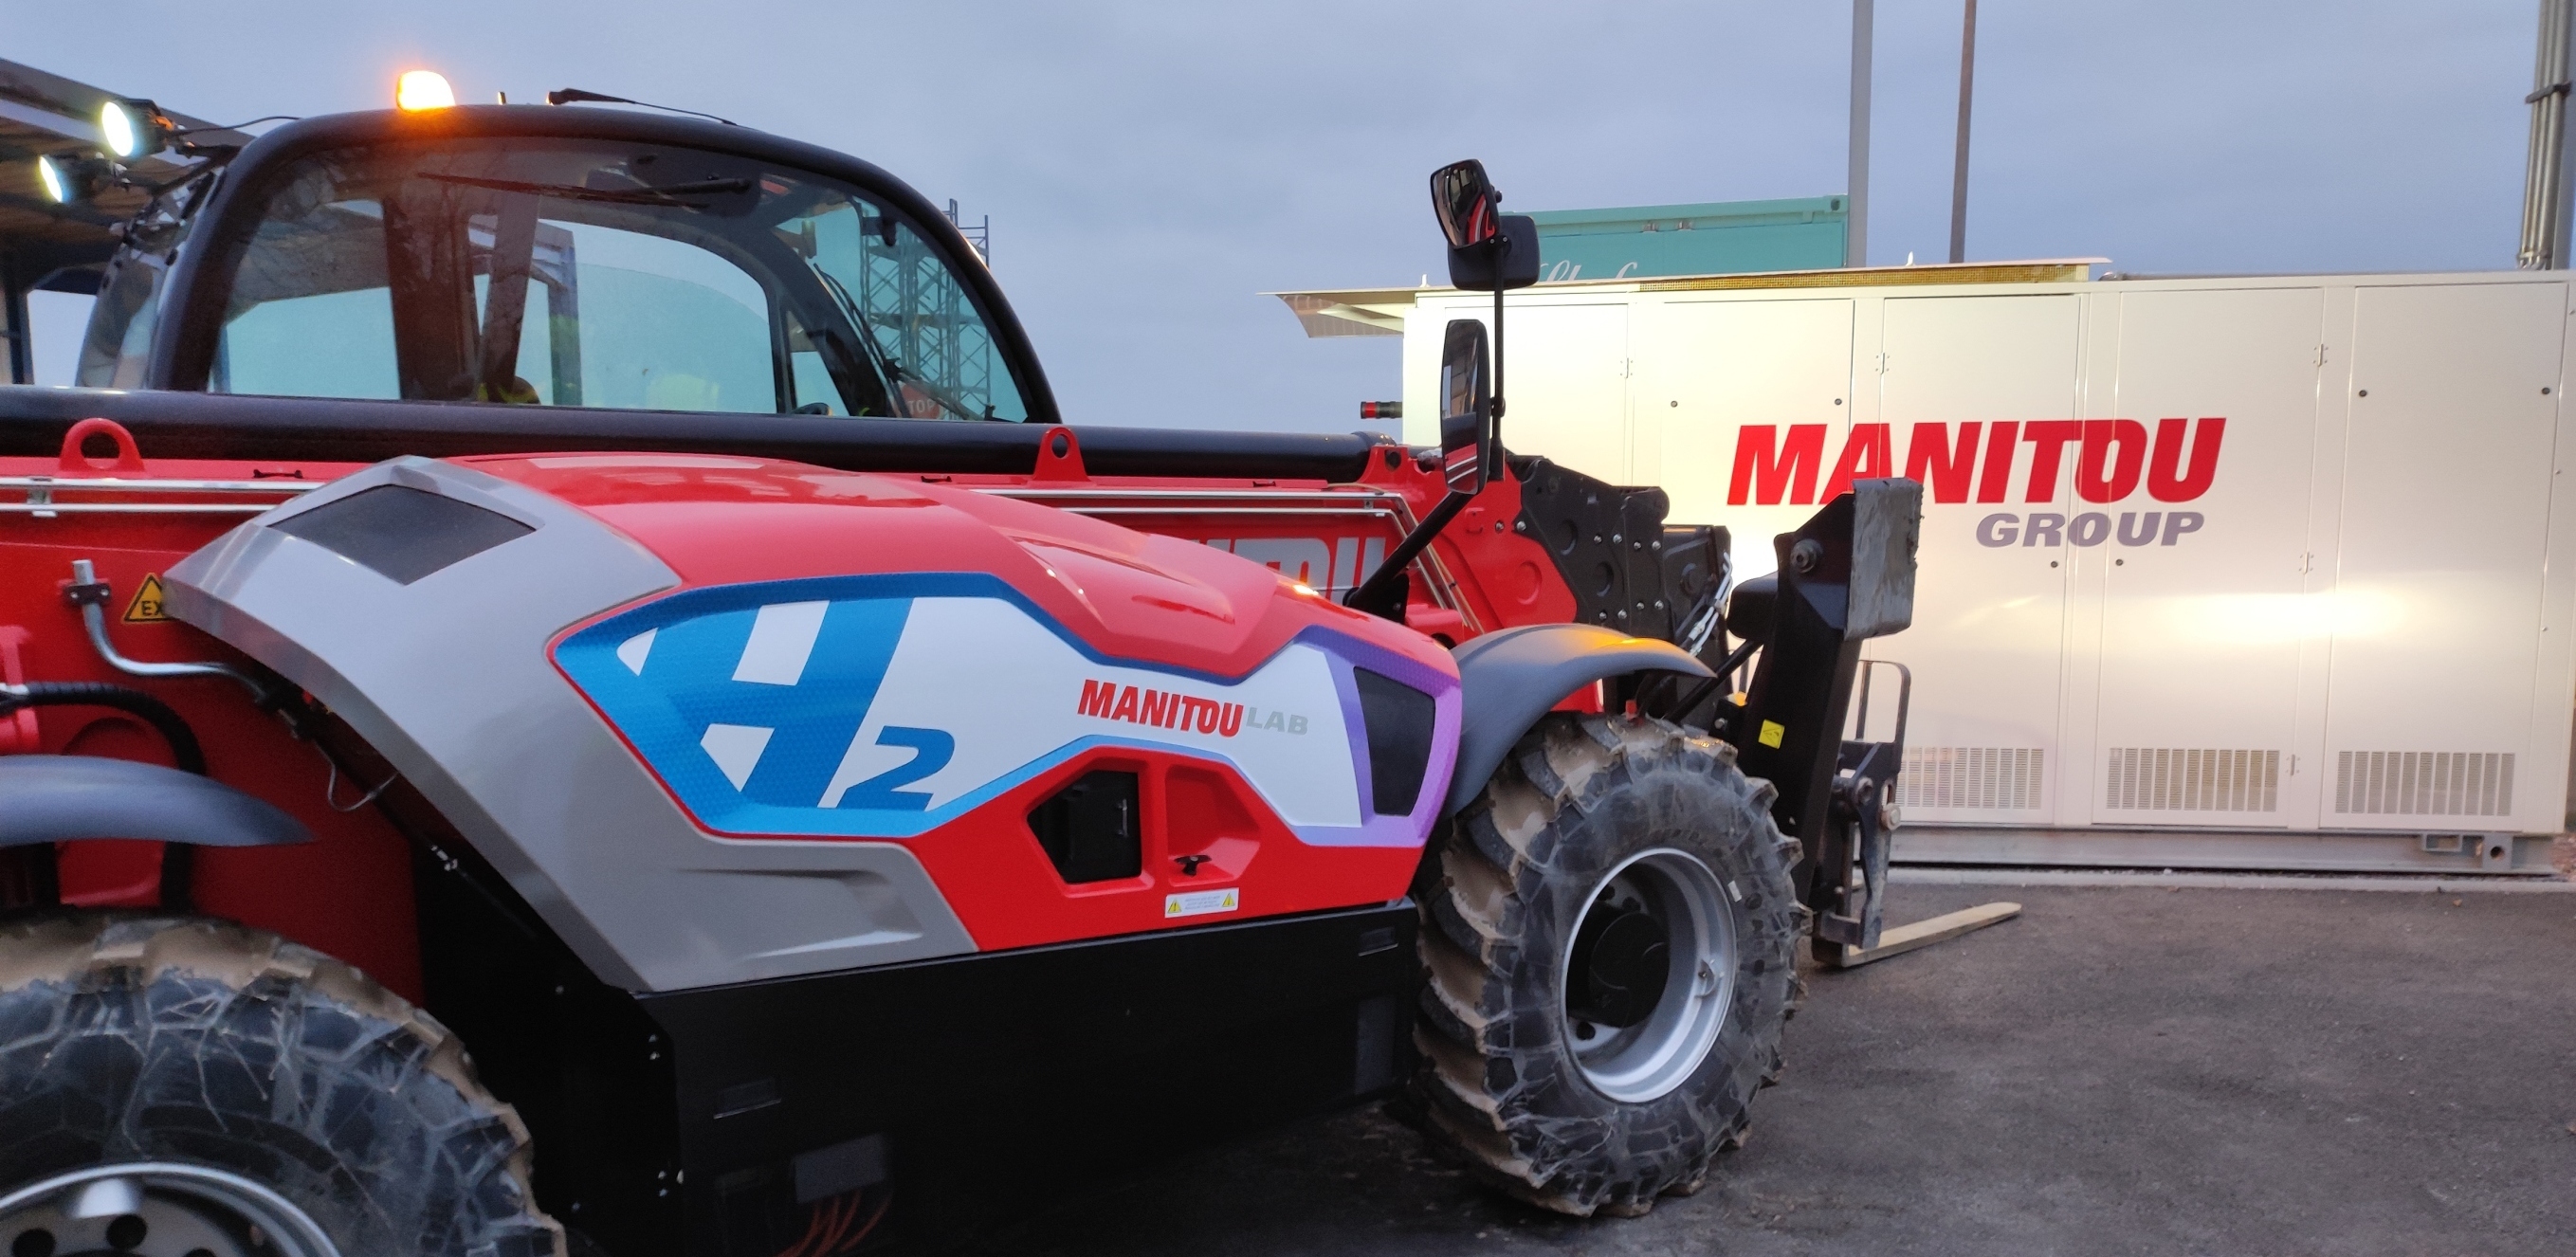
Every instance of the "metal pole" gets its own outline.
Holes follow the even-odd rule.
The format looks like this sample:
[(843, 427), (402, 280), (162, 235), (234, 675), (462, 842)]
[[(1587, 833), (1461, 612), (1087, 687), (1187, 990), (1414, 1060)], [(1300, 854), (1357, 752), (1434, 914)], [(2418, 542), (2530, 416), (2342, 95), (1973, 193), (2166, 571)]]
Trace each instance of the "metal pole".
[(1847, 267), (1866, 267), (1866, 248), (1874, 11), (1874, 0), (1853, 0), (1847, 191)]
[(1949, 252), (1949, 262), (1964, 262), (1970, 143), (1970, 128), (1977, 5), (1975, 0), (1965, 0), (1962, 45), (1956, 145)]
[(2531, 111), (2522, 230), (2516, 265), (2523, 269), (2564, 269), (2567, 265), (2568, 206), (2566, 102), (2570, 88), (2570, 38), (2576, 31), (2576, 22), (2571, 22), (2571, 0), (2540, 0), (2534, 88), (2524, 99)]

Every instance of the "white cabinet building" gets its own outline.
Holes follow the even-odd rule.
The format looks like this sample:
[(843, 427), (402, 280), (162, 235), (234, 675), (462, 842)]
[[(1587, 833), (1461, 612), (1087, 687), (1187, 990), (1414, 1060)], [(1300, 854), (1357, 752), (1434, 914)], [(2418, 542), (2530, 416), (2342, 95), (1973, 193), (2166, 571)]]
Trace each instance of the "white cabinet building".
[[(1900, 859), (2054, 864), (2503, 871), (2546, 866), (2546, 840), (2566, 828), (2576, 684), (2576, 503), (2564, 495), (2570, 432), (2561, 405), (2571, 295), (2566, 273), (2087, 280), (2083, 262), (1543, 285), (1511, 295), (1505, 444), (1616, 482), (1666, 487), (1674, 522), (1728, 525), (1741, 575), (1771, 569), (1770, 543), (1854, 475), (1913, 475), (1928, 486), (1915, 627), (1871, 647), (1914, 671)], [(1445, 322), (1490, 316), (1490, 295), (1426, 289), (1287, 295), (1312, 330), (1404, 335), (1406, 438), (1435, 442), (1433, 382)]]

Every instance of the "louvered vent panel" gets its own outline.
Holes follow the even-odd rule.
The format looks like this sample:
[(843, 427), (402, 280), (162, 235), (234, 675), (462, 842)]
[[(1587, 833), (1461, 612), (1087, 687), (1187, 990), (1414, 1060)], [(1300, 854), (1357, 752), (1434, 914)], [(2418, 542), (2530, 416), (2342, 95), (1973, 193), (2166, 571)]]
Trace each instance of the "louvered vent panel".
[(2365, 815), (2504, 816), (2511, 814), (2515, 755), (2511, 753), (2387, 751), (2339, 751), (2334, 804), (2335, 813)]
[(2108, 753), (2105, 793), (2105, 807), (2114, 810), (2269, 813), (2277, 810), (2281, 754), (2278, 750), (2200, 748), (2111, 748)]
[(2041, 748), (1979, 747), (1907, 747), (1894, 794), (1900, 806), (1932, 809), (2035, 810), (2042, 807), (2044, 754)]

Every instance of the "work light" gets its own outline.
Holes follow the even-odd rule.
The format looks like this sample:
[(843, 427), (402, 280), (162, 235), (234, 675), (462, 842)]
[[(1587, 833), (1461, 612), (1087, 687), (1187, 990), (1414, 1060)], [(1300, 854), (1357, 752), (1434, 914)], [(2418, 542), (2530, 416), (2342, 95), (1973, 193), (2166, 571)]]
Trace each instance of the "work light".
[(151, 100), (110, 100), (98, 108), (98, 140), (112, 159), (127, 163), (150, 155), (162, 146), (162, 139), (170, 128), (170, 121)]
[(64, 204), (87, 200), (107, 185), (113, 174), (107, 159), (86, 155), (44, 154), (35, 159), (39, 180), (47, 197), (55, 203)]
[(442, 75), (429, 70), (412, 70), (399, 75), (396, 90), (396, 107), (407, 112), (451, 108), (456, 102), (452, 87)]

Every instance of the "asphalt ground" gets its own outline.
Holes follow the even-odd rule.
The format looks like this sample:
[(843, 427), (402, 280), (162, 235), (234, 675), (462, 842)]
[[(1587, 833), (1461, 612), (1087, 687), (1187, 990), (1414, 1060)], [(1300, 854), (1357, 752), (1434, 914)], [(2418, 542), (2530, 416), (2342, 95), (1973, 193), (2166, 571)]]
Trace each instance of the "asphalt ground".
[(1758, 1100), (1751, 1144), (1722, 1158), (1706, 1189), (1637, 1219), (1568, 1220), (1487, 1194), (1380, 1109), (1357, 1110), (1121, 1177), (981, 1240), (975, 1253), (1074, 1255), (1803, 1254), (1847, 1253), (2576, 1254), (2576, 894), (1906, 885), (1891, 893), (1891, 921), (1911, 920), (2001, 898), (2023, 903), (2024, 916), (1974, 935), (1849, 972), (1811, 973), (1808, 1004), (1786, 1033), (1787, 1077)]

